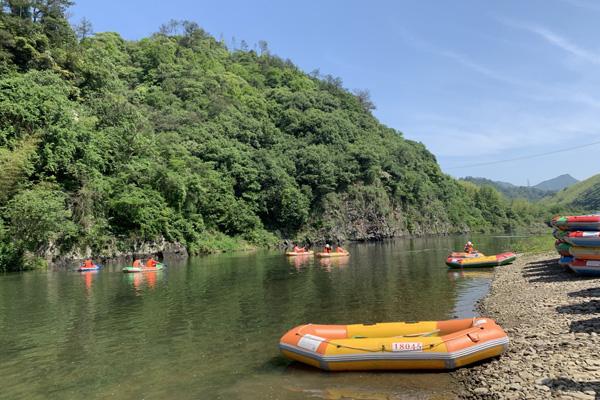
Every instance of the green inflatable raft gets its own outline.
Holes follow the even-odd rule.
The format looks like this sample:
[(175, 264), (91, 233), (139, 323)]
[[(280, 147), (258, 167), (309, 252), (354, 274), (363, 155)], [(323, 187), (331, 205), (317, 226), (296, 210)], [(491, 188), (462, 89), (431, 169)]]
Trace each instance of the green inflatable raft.
[(160, 263), (158, 263), (155, 268), (141, 267), (126, 266), (121, 270), (125, 273), (129, 273), (148, 272), (156, 272), (164, 269), (164, 264)]

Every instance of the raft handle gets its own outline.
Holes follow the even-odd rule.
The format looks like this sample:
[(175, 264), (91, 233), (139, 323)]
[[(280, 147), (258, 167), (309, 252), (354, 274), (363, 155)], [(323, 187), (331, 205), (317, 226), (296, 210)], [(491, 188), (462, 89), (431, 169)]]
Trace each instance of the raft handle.
[(467, 336), (474, 342), (478, 342), (480, 340), (479, 335), (478, 333), (467, 333)]

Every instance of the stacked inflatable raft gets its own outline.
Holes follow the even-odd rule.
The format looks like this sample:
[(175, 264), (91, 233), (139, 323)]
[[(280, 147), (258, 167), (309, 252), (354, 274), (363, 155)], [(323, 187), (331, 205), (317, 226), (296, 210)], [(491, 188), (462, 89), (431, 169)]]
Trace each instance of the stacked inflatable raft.
[(561, 256), (559, 264), (568, 267), (575, 272), (582, 275), (600, 276), (600, 214), (593, 215), (569, 216), (555, 217), (551, 222), (551, 226), (555, 228), (553, 235), (557, 239), (555, 245), (556, 249)]

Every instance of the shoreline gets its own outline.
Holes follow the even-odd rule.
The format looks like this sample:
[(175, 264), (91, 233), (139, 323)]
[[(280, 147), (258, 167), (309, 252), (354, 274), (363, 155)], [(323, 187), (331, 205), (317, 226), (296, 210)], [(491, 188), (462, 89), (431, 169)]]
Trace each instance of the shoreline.
[(476, 309), (481, 316), (493, 318), (504, 328), (511, 340), (508, 351), (499, 358), (471, 367), (456, 370), (453, 374), (462, 387), (458, 392), (458, 399), (538, 399), (551, 398), (593, 400), (600, 398), (600, 285), (600, 279), (580, 277), (557, 264), (557, 254), (551, 253), (522, 255), (511, 265), (497, 267), (489, 292), (478, 304)]
[[(131, 245), (128, 250), (115, 250), (106, 254), (92, 255), (89, 250), (80, 250), (76, 252), (44, 257), (48, 265), (48, 270), (69, 270), (75, 265), (89, 258), (97, 259), (103, 264), (131, 262), (135, 256), (144, 258), (152, 255), (167, 259), (186, 259), (192, 257), (231, 253), (243, 253), (262, 250), (279, 250), (284, 251), (291, 248), (296, 241), (291, 239), (282, 239), (275, 245), (257, 245), (246, 243), (237, 247), (226, 249), (214, 248), (209, 251), (204, 251), (197, 253), (191, 253), (189, 248), (179, 242), (168, 242), (163, 240), (138, 243)], [(398, 240), (429, 238), (453, 236), (467, 236), (469, 232), (459, 232), (455, 233), (439, 233), (411, 234), (375, 239), (347, 240), (334, 240), (329, 243), (338, 244), (383, 243)], [(476, 235), (491, 236), (504, 235), (508, 237), (520, 237), (524, 238), (541, 236), (536, 232), (518, 232), (508, 233), (504, 232), (478, 233)], [(319, 247), (328, 242), (327, 240), (320, 239), (308, 244), (308, 249)]]

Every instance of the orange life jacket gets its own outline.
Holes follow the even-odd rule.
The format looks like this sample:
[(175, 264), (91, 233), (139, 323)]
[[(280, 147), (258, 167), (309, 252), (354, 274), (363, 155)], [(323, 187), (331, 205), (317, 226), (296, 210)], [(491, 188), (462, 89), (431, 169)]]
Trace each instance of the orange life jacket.
[(148, 268), (155, 268), (157, 263), (154, 259), (149, 259), (148, 261), (147, 259), (146, 266)]

